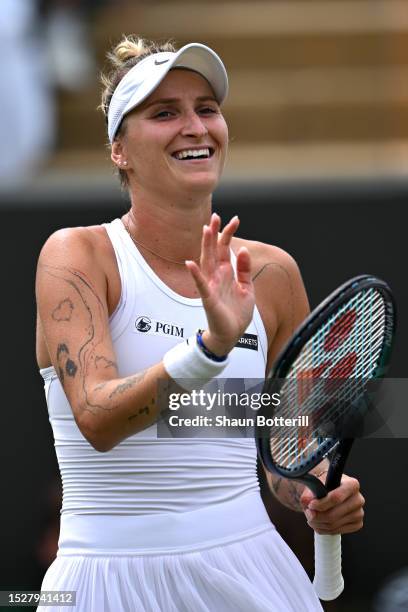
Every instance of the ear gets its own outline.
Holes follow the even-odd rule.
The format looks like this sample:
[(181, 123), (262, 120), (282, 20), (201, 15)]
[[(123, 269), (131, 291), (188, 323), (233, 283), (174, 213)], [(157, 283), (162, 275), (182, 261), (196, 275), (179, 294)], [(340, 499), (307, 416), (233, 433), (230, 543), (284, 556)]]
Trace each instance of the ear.
[(114, 164), (120, 169), (127, 169), (127, 163), (128, 165), (125, 148), (122, 143), (120, 139), (116, 139), (112, 144), (111, 153), (111, 158)]

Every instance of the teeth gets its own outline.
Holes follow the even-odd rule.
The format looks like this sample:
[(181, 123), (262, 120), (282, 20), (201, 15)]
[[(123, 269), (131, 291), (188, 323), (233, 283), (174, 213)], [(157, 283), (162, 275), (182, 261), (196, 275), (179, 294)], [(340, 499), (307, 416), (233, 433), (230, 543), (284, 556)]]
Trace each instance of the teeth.
[(180, 160), (185, 159), (189, 157), (200, 157), (204, 156), (208, 158), (210, 156), (210, 152), (209, 148), (202, 148), (204, 149), (196, 150), (186, 150), (180, 151), (175, 154), (176, 159)]

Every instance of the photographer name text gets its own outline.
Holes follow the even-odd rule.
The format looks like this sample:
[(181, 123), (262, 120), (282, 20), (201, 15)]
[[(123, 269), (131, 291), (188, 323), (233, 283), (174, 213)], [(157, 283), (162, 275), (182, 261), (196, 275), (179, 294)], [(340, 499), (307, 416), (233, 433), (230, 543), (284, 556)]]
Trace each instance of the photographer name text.
[(169, 425), (173, 427), (264, 427), (274, 427), (278, 428), (291, 427), (309, 427), (309, 416), (301, 416), (293, 418), (275, 417), (268, 418), (262, 415), (256, 415), (255, 417), (235, 418), (231, 418), (224, 415), (220, 415), (213, 418), (208, 416), (200, 415), (191, 418), (178, 416), (174, 414), (168, 418)]

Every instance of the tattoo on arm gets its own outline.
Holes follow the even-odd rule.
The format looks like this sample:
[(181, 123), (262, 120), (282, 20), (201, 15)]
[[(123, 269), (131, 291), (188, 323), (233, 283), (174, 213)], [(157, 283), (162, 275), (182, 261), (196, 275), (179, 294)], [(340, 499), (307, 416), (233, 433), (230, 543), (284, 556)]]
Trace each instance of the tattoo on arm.
[(300, 499), (303, 489), (302, 485), (291, 480), (278, 476), (273, 476), (271, 485), (273, 492), (282, 504), (295, 511), (302, 511), (302, 507), (300, 503)]
[(69, 298), (65, 298), (65, 299), (61, 301), (59, 305), (53, 310), (51, 315), (53, 319), (58, 322), (64, 321), (66, 322), (71, 320), (72, 314), (73, 309), (74, 311), (74, 306), (72, 302)]
[(103, 382), (99, 384), (95, 387), (95, 391), (99, 391), (103, 389), (106, 386), (107, 382), (106, 380), (105, 382)]
[[(83, 397), (82, 408), (96, 414), (99, 410), (110, 411), (115, 409), (114, 401), (117, 397), (138, 384), (145, 378), (146, 370), (127, 378), (109, 391), (108, 401), (98, 402), (98, 397), (94, 392), (102, 391), (109, 382), (105, 381), (92, 388), (92, 394), (87, 382), (89, 372), (93, 369), (105, 370), (111, 369), (115, 378), (118, 374), (117, 363), (98, 353), (98, 347), (104, 340), (104, 329), (100, 323), (107, 315), (105, 307), (88, 278), (81, 272), (73, 268), (42, 266), (45, 273), (58, 280), (66, 283), (70, 292), (74, 292), (72, 299), (68, 296), (61, 300), (51, 312), (51, 318), (62, 325), (72, 325), (74, 310), (77, 323), (81, 324), (84, 331), (82, 340), (79, 344), (75, 357), (71, 356), (67, 340), (61, 340), (57, 347), (56, 358), (61, 384), (67, 383), (67, 377), (79, 376)], [(137, 413), (128, 417), (129, 422), (139, 416), (150, 414), (154, 402), (154, 398), (151, 404), (139, 409)], [(70, 328), (61, 327), (62, 330)]]
[(282, 482), (282, 477), (277, 477), (275, 480), (275, 477), (272, 481), (272, 487), (275, 494), (278, 495)]
[(289, 297), (291, 309), (290, 312), (290, 328), (293, 332), (295, 328), (294, 321), (294, 293), (292, 284), (290, 276), (288, 272), (285, 267), (280, 264), (276, 262), (268, 262), (256, 273), (252, 279), (254, 282), (265, 270), (271, 266), (275, 266), (283, 272), (289, 284), (290, 295)]
[(290, 503), (291, 507), (295, 510), (301, 510), (300, 498), (301, 494), (299, 485), (298, 484), (291, 481), (289, 481), (288, 484), (288, 491)]
[(109, 394), (109, 399), (112, 399), (116, 395), (122, 393), (128, 389), (133, 387), (144, 379), (146, 374), (146, 369), (126, 379), (125, 382), (118, 384), (116, 388)]
[[(134, 414), (128, 417), (128, 420), (131, 421), (138, 417), (138, 416), (143, 414), (147, 415), (150, 413), (150, 409), (149, 406), (145, 406), (144, 408), (140, 408), (137, 413)], [(154, 404), (154, 399), (152, 401)]]
[(67, 325), (71, 323), (73, 310), (76, 310), (78, 317), (85, 317), (85, 336), (79, 347), (76, 359), (69, 355), (69, 350), (66, 343), (62, 342), (58, 345), (57, 354), (58, 370), (62, 384), (66, 375), (74, 378), (79, 370), (84, 400), (84, 409), (93, 412), (99, 409), (105, 410), (105, 407), (98, 404), (93, 404), (89, 396), (86, 381), (90, 367), (100, 367), (105, 360), (104, 367), (112, 367), (117, 368), (115, 363), (106, 359), (95, 357), (95, 352), (98, 346), (103, 340), (103, 335), (97, 331), (99, 322), (104, 314), (104, 307), (102, 302), (91, 283), (83, 273), (73, 268), (57, 267), (43, 265), (42, 269), (46, 274), (67, 284), (70, 290), (74, 292), (79, 301), (74, 300), (69, 297), (64, 298), (52, 311), (51, 318), (59, 323)]
[(60, 356), (65, 354), (68, 355), (69, 353), (69, 351), (67, 345), (64, 343), (60, 343), (57, 348), (57, 354), (56, 352), (57, 361), (59, 360)]
[(100, 367), (104, 369), (107, 369), (111, 367), (116, 369), (117, 370), (118, 368), (117, 363), (106, 358), (102, 356), (97, 356), (95, 359), (95, 365), (97, 369)]
[(75, 377), (78, 368), (74, 361), (69, 357), (69, 349), (65, 343), (60, 343), (57, 348), (56, 358), (58, 365), (58, 369), (60, 377), (61, 383), (63, 383), (65, 379), (65, 374), (71, 377)]

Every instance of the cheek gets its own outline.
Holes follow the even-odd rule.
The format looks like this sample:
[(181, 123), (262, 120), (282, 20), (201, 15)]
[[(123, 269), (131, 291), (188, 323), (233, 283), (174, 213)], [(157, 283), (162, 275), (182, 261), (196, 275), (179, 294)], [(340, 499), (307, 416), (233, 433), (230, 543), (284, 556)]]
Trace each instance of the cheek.
[(219, 142), (220, 142), (222, 149), (222, 160), (223, 162), (222, 166), (224, 166), (228, 151), (229, 137), (228, 127), (225, 121), (224, 120), (224, 124), (220, 132), (220, 138)]
[(141, 174), (146, 174), (155, 169), (160, 162), (160, 158), (156, 146), (148, 145), (146, 140), (141, 142), (144, 144), (135, 144), (129, 149), (131, 162), (134, 167), (135, 172)]
[(227, 150), (228, 146), (229, 139), (229, 135), (228, 126), (223, 116), (218, 127), (218, 138), (224, 149)]

